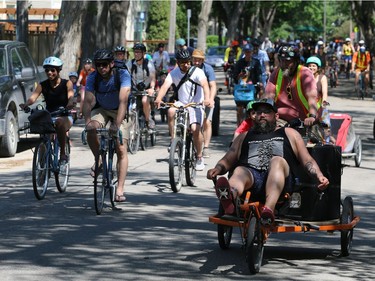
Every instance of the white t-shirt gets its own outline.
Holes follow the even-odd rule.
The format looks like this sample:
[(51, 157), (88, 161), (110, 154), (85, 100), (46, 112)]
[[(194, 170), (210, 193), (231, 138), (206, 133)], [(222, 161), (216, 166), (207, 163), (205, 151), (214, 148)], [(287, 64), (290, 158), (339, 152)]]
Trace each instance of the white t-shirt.
[[(190, 80), (194, 81), (194, 82), (200, 84), (196, 85), (189, 80), (182, 84), (178, 92), (178, 100), (184, 104), (187, 104), (191, 102), (200, 103), (204, 101), (204, 95), (203, 88), (200, 86), (202, 80), (207, 80), (207, 79), (202, 69), (195, 67), (195, 69), (190, 76)], [(166, 78), (166, 81), (174, 84), (178, 86), (181, 80), (185, 75), (185, 73), (182, 73), (179, 67), (176, 67), (170, 72)], [(188, 70), (191, 71), (193, 66)]]

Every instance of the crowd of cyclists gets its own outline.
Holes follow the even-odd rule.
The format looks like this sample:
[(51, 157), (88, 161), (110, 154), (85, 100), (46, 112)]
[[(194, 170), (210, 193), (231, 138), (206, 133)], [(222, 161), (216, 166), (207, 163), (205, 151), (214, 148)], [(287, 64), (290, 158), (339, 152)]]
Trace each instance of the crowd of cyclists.
[[(177, 101), (183, 104), (194, 102), (202, 104), (202, 107), (190, 109), (190, 128), (193, 133), (197, 161), (196, 170), (204, 170), (203, 157), (209, 157), (208, 148), (211, 136), (210, 126), (216, 91), (216, 80), (213, 68), (204, 62), (205, 56), (204, 51), (187, 46), (185, 39), (176, 39), (175, 64), (165, 50), (165, 44), (160, 42), (151, 57), (143, 43), (135, 43), (132, 48), (133, 58), (124, 46), (118, 46), (112, 49), (98, 49), (92, 57), (85, 59), (79, 73), (73, 70), (69, 74), (69, 81), (59, 76), (64, 63), (57, 57), (47, 57), (43, 64), (48, 79), (39, 84), (30, 98), (21, 108), (32, 105), (41, 94), (44, 96), (47, 110), (53, 110), (61, 106), (71, 109), (79, 103), (78, 118), (83, 118), (86, 125), (93, 129), (92, 134), (88, 133), (88, 143), (95, 159), (97, 159), (99, 146), (98, 138), (94, 131), (111, 121), (111, 130), (116, 131), (120, 129), (125, 140), (129, 138), (128, 100), (131, 95), (138, 92), (144, 92), (141, 103), (147, 128), (155, 130), (155, 116), (150, 113), (153, 107), (159, 108), (164, 101)], [(314, 121), (318, 119), (324, 122), (323, 109), (328, 105), (327, 80), (326, 73), (337, 78), (341, 72), (355, 74), (355, 84), (357, 88), (359, 73), (365, 72), (366, 95), (371, 84), (370, 76), (371, 56), (363, 40), (353, 44), (351, 38), (346, 38), (345, 42), (331, 42), (327, 44), (320, 38), (315, 42), (311, 40), (304, 42), (300, 40), (291, 41), (279, 40), (273, 43), (268, 37), (263, 40), (248, 37), (240, 41), (234, 39), (225, 51), (224, 62), (224, 72), (230, 71), (234, 84), (245, 82), (259, 85), (257, 97), (277, 98), (280, 93), (280, 86), (284, 87), (288, 97), (287, 106), (294, 106), (293, 93), (301, 99), (305, 81), (299, 87), (298, 75), (307, 71), (299, 66), (306, 65), (312, 78), (318, 89), (316, 100), (312, 101), (308, 98), (305, 104), (296, 107), (298, 111), (303, 112), (305, 119)], [(121, 146), (119, 142), (116, 149), (118, 157), (118, 184), (116, 192), (116, 201), (121, 202), (125, 201), (124, 188), (128, 165), (126, 140)], [(72, 117), (61, 116), (56, 119), (57, 137), (62, 140), (73, 124)], [(172, 137), (173, 111), (168, 113), (161, 111), (161, 119), (165, 122), (168, 115), (169, 132)], [(236, 104), (251, 113), (251, 104)], [(62, 148), (60, 158), (62, 164), (68, 160)], [(293, 70), (288, 82), (287, 74)], [(246, 129), (250, 122), (247, 118)], [(95, 172), (92, 166), (91, 174)], [(172, 92), (172, 96), (167, 95)]]

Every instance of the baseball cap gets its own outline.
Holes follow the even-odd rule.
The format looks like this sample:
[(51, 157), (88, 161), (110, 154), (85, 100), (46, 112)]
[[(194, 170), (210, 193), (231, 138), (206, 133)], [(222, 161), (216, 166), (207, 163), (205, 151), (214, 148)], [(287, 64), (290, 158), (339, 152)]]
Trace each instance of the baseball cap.
[(243, 51), (252, 51), (253, 50), (253, 46), (251, 44), (247, 44), (243, 47)]
[(183, 46), (187, 43), (186, 42), (183, 38), (180, 38), (176, 40), (176, 45), (179, 46)]
[(256, 112), (258, 108), (263, 105), (267, 105), (270, 109), (271, 108), (276, 114), (278, 109), (277, 108), (274, 100), (272, 99), (262, 99), (257, 101), (252, 104), (252, 107)]
[(192, 52), (192, 57), (195, 58), (201, 59), (205, 59), (205, 55), (203, 51), (199, 49), (194, 49), (193, 54)]

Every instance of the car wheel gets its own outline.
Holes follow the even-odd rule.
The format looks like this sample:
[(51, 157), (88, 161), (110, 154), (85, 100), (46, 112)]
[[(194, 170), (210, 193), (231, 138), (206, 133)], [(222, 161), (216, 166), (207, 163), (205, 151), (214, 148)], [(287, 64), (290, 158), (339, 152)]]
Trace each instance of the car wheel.
[(14, 115), (12, 111), (8, 111), (5, 116), (5, 135), (1, 138), (0, 143), (0, 156), (6, 157), (10, 157), (14, 156), (17, 150), (18, 138), (18, 127), (17, 120)]

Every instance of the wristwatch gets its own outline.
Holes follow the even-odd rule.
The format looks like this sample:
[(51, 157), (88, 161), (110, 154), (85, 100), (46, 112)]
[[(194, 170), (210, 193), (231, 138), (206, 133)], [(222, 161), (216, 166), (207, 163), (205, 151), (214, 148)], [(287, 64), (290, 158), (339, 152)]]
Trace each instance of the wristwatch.
[(313, 117), (315, 120), (317, 116), (314, 114), (309, 113), (308, 116), (309, 117)]

